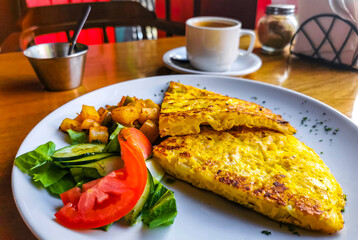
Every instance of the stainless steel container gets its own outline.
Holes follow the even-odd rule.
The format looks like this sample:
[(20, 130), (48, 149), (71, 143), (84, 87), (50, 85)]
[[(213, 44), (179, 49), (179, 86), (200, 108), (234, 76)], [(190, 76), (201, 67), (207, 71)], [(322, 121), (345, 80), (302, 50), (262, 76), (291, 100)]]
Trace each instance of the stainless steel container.
[(48, 43), (31, 46), (23, 52), (30, 62), (42, 84), (44, 85), (47, 90), (56, 91), (60, 91), (72, 89), (79, 87), (82, 83), (83, 78), (88, 47), (85, 45), (77, 43), (73, 54), (69, 55), (67, 54), (69, 46), (69, 43)]

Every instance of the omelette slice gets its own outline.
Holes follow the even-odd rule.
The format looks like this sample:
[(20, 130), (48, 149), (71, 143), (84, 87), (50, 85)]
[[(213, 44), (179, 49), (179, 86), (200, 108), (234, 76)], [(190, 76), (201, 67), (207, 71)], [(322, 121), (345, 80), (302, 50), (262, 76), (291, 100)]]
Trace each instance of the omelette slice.
[(345, 205), (344, 195), (341, 188), (328, 168), (318, 155), (310, 148), (291, 135), (287, 135), (268, 130), (244, 129), (231, 130), (227, 132), (219, 132), (204, 127), (200, 134), (183, 136), (169, 137), (154, 148), (154, 157), (169, 174), (188, 182), (197, 187), (211, 191), (233, 201), (252, 209), (277, 221), (296, 225), (308, 229), (332, 233), (341, 229), (344, 223), (341, 211)]
[(202, 89), (189, 86), (176, 82), (170, 82), (169, 88), (165, 94), (162, 104), (159, 119), (159, 130), (161, 137), (169, 135), (172, 136), (200, 133), (200, 125), (209, 125), (218, 131), (228, 130), (235, 126), (240, 126), (264, 128), (270, 129), (291, 135), (297, 131), (286, 121), (279, 115), (274, 114), (270, 110), (251, 102), (229, 97)]

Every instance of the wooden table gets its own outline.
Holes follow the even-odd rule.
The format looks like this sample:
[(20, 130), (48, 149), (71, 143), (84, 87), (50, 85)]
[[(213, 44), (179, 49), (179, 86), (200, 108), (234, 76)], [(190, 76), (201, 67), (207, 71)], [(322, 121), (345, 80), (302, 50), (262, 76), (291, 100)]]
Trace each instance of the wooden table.
[[(167, 51), (185, 44), (185, 39), (181, 37), (153, 40), (93, 46), (89, 49), (83, 86), (74, 90), (59, 92), (47, 92), (40, 83), (26, 58), (20, 53), (12, 53), (0, 55), (0, 137), (1, 141), (0, 152), (0, 239), (35, 239), (21, 218), (14, 203), (11, 188), (11, 173), (15, 156), (18, 149), (25, 137), (38, 122), (51, 112), (68, 101), (99, 88), (112, 84), (138, 78), (160, 75), (175, 74), (166, 68), (162, 60), (163, 54)], [(287, 54), (280, 56), (265, 56), (260, 53), (260, 49), (256, 48), (255, 53), (261, 57), (263, 64), (261, 68), (254, 73), (243, 76), (245, 78), (277, 85), (300, 92), (317, 99), (331, 106), (357, 122), (358, 114), (358, 73), (354, 72), (330, 69), (325, 66), (308, 62), (295, 58), (290, 58)]]

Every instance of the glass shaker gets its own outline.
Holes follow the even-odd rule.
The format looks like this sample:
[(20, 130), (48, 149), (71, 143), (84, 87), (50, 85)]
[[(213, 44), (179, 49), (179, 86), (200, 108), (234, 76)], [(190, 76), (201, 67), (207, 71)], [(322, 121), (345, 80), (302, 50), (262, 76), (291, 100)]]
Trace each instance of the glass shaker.
[(277, 54), (282, 53), (285, 48), (290, 42), (298, 26), (298, 23), (294, 13), (295, 13), (295, 5), (283, 4), (271, 4), (266, 7), (266, 14), (259, 20), (258, 25), (258, 38), (262, 45), (262, 52), (269, 54)]

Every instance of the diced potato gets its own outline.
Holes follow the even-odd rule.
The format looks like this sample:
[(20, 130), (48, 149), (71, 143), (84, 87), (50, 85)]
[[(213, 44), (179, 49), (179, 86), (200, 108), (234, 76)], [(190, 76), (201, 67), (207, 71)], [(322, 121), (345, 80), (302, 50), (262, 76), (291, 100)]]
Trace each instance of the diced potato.
[(117, 106), (119, 107), (124, 106), (125, 101), (127, 97), (126, 96), (122, 96), (121, 100), (120, 101)]
[(102, 124), (104, 120), (109, 113), (110, 112), (106, 109), (102, 108), (100, 108), (99, 113), (100, 116), (99, 123)]
[(106, 144), (108, 141), (109, 136), (108, 129), (107, 127), (102, 126), (99, 126), (95, 127), (90, 127), (89, 130), (89, 142), (98, 141), (99, 141)]
[(82, 131), (81, 126), (81, 122), (71, 119), (67, 118), (66, 118), (62, 121), (62, 122), (60, 126), (60, 129), (65, 132), (69, 129), (73, 129), (71, 130), (76, 131), (78, 132)]
[(148, 120), (144, 122), (140, 129), (140, 130), (148, 139), (151, 143), (154, 143), (155, 141), (159, 136), (159, 129), (156, 123), (155, 124), (152, 120)]
[(142, 108), (142, 110), (139, 116), (138, 121), (142, 124), (147, 120), (151, 120), (158, 121), (159, 119), (159, 109), (157, 108)]
[(76, 118), (73, 120), (79, 121), (77, 122), (82, 122), (83, 120), (81, 116), (82, 115), (77, 114)]
[(96, 109), (92, 106), (83, 105), (82, 108), (81, 114), (80, 114), (83, 120), (84, 119), (92, 119), (97, 122), (99, 122), (100, 117)]
[(144, 101), (143, 100), (139, 100), (135, 98), (135, 101), (133, 101), (127, 104), (126, 106), (134, 106), (137, 110), (139, 113), (140, 113), (143, 107), (145, 107)]
[(111, 114), (114, 121), (126, 126), (132, 126), (133, 122), (139, 118), (140, 112), (135, 106), (121, 106), (123, 107), (119, 107), (112, 110)]
[(145, 101), (144, 99), (145, 107), (148, 108), (155, 108), (160, 109), (160, 106), (152, 101), (151, 99), (146, 99)]
[(100, 107), (97, 111), (100, 116), (105, 112), (109, 110), (104, 109), (106, 108)]
[(94, 120), (92, 119), (85, 119), (82, 123), (81, 125), (81, 129), (89, 129), (91, 127), (96, 127), (100, 126), (100, 124)]
[(126, 96), (126, 97), (123, 103), (123, 106), (126, 106), (130, 104), (131, 103), (136, 102), (134, 101), (139, 100), (135, 97)]

